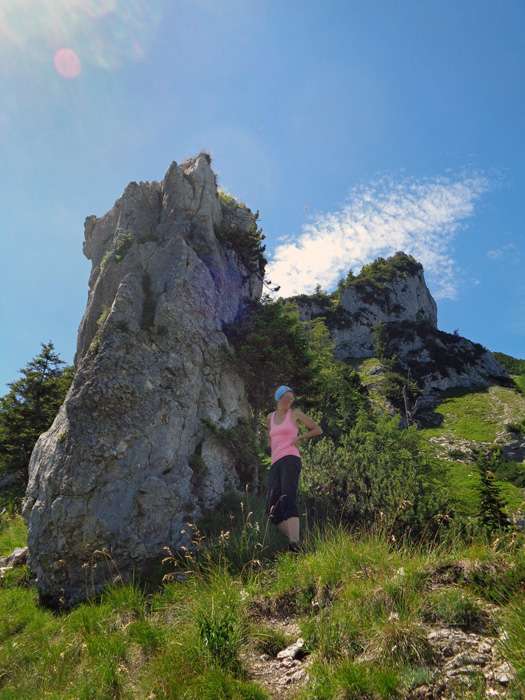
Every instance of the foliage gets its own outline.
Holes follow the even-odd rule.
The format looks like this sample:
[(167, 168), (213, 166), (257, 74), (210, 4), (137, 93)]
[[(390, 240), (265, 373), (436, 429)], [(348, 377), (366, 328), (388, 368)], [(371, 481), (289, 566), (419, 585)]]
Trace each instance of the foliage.
[(514, 383), (515, 381), (515, 385), (520, 392), (525, 395), (525, 374), (524, 374), (515, 378)]
[(89, 347), (89, 351), (93, 354), (97, 354), (100, 346), (102, 330), (110, 313), (111, 309), (110, 305), (103, 304), (100, 316), (97, 320), (97, 330)]
[(53, 342), (41, 343), (42, 351), (21, 370), (22, 378), (8, 384), (10, 391), (0, 399), (0, 435), (1, 443), (0, 468), (4, 471), (13, 471), (19, 469), (27, 470), (32, 450), (40, 434), (46, 431), (51, 425), (65, 397), (73, 378), (73, 368), (64, 363), (54, 349)]
[(104, 269), (111, 257), (112, 251), (108, 250), (104, 255), (100, 263), (100, 269)]
[(483, 631), (487, 624), (487, 615), (475, 595), (456, 587), (439, 590), (432, 593), (424, 612), (425, 620), (432, 622), (437, 621), (445, 625), (455, 626), (469, 630)]
[(337, 440), (353, 426), (359, 411), (368, 407), (368, 394), (357, 373), (350, 365), (335, 359), (333, 352), (334, 343), (323, 317), (318, 317), (304, 324), (305, 331), (313, 361), (314, 370), (302, 393), (301, 401), (305, 409), (321, 422), (325, 436)]
[(518, 359), (500, 352), (494, 352), (493, 354), (497, 361), (501, 363), (510, 375), (521, 375), (525, 374), (525, 359)]
[(504, 621), (504, 628), (506, 632), (501, 644), (504, 655), (516, 670), (516, 674), (513, 680), (513, 685), (517, 691), (521, 694), (516, 697), (522, 697), (525, 692), (525, 597), (522, 591), (519, 596), (513, 600), (509, 607), (505, 612)]
[(388, 334), (385, 325), (381, 322), (373, 326), (372, 332), (375, 338), (376, 342), (376, 354), (379, 359), (384, 360), (390, 357), (388, 346)]
[(525, 406), (525, 401), (521, 395), (504, 387), (496, 386), (489, 387), (457, 388), (446, 390), (442, 392), (440, 404), (434, 409), (434, 413), (442, 418), (441, 428), (424, 430), (423, 434), (428, 438), (439, 435), (450, 440), (465, 440), (486, 443), (494, 443), (498, 436), (499, 431), (510, 418), (513, 422), (521, 419)]
[(102, 311), (100, 316), (97, 321), (97, 326), (100, 330), (101, 329), (105, 323), (110, 312), (111, 308), (109, 305), (104, 304), (102, 307)]
[(208, 419), (201, 419), (204, 425), (213, 433), (217, 440), (231, 451), (233, 466), (242, 486), (248, 485), (252, 477), (253, 467), (265, 458), (260, 452), (260, 447), (256, 435), (250, 422), (244, 418), (240, 418), (236, 425), (231, 428), (226, 428), (216, 425)]
[(8, 515), (4, 514), (0, 519), (0, 557), (8, 556), (17, 547), (24, 547), (26, 543), (27, 530), (20, 515), (16, 514)]
[(238, 662), (238, 658), (240, 650), (240, 640), (236, 632), (236, 619), (232, 612), (228, 610), (222, 614), (218, 614), (212, 605), (211, 612), (207, 614), (201, 613), (198, 622), (199, 635), (201, 643), (209, 654), (214, 662), (223, 667), (227, 668)]
[[(377, 533), (352, 533), (337, 527), (306, 532), (307, 549), (297, 556), (262, 557), (258, 568), (231, 567), (239, 541), (229, 550), (214, 540), (187, 550), (177, 574), (148, 592), (136, 579), (112, 585), (98, 598), (57, 614), (42, 607), (27, 572), (5, 578), (0, 586), (0, 696), (38, 700), (46, 696), (70, 700), (78, 698), (146, 697), (227, 700), (263, 700), (268, 696), (261, 686), (247, 680), (254, 649), (274, 656), (291, 642), (270, 619), (265, 623), (265, 611), (275, 611), (271, 616), (292, 615), (314, 660), (309, 669), (309, 679), (297, 697), (331, 700), (345, 697), (400, 698), (421, 684), (432, 686), (437, 661), (427, 643), (428, 625), (457, 625), (482, 632), (486, 623), (498, 624), (478, 601), (485, 588), (502, 582), (506, 590), (501, 654), (518, 669), (523, 667), (524, 606), (521, 592), (525, 562), (522, 547), (510, 544), (498, 552), (486, 540), (453, 541), (437, 547), (392, 543), (387, 530)], [(21, 518), (0, 519), (0, 554), (24, 542)]]
[(239, 209), (249, 212), (248, 208), (243, 204), (239, 202), (230, 194), (218, 189), (218, 195), (222, 205), (223, 216), (221, 222), (215, 226), (215, 234), (220, 241), (235, 252), (241, 262), (249, 272), (254, 273), (262, 279), (267, 261), (264, 256), (265, 246), (262, 242), (265, 237), (262, 233), (262, 229), (257, 227), (257, 222), (259, 218), (259, 210), (254, 214), (252, 223), (245, 229), (239, 225), (235, 212)]
[(234, 349), (234, 353), (228, 356), (245, 381), (249, 400), (254, 410), (254, 431), (258, 431), (260, 410), (274, 404), (273, 397), (275, 389), (280, 385), (284, 384), (292, 387), (298, 395), (311, 379), (312, 374), (315, 370), (312, 356), (304, 330), (295, 310), (285, 306), (282, 300), (273, 301), (266, 295), (261, 301), (252, 301), (248, 302), (239, 320), (235, 322), (224, 325), (223, 330)]
[(431, 534), (441, 527), (444, 515), (448, 510), (444, 484), (435, 464), (425, 458), (421, 450), (421, 439), (417, 429), (398, 430), (398, 419), (385, 416), (371, 417), (363, 409), (359, 413), (354, 427), (337, 442), (327, 439), (305, 446), (302, 457), (303, 467), (300, 492), (309, 514), (320, 521), (343, 522), (365, 528), (379, 523), (394, 537), (418, 537), (424, 533)]
[(222, 189), (222, 186), (218, 188), (217, 193), (222, 206), (227, 209), (231, 211), (235, 211), (240, 208), (246, 211), (249, 211), (248, 207), (243, 203), (236, 199), (234, 196)]
[(494, 475), (497, 480), (511, 483), (515, 486), (521, 489), (525, 488), (525, 464), (511, 461), (506, 461), (501, 455), (494, 460), (492, 465)]
[(363, 266), (358, 276), (354, 276), (351, 270), (344, 283), (339, 285), (338, 291), (351, 286), (360, 286), (371, 285), (379, 288), (383, 288), (385, 282), (391, 282), (397, 277), (402, 276), (413, 275), (422, 270), (422, 265), (415, 260), (412, 256), (402, 253), (399, 253), (387, 259), (379, 257), (374, 261)]
[(117, 243), (115, 250), (115, 260), (120, 263), (130, 249), (132, 247), (133, 241), (131, 234), (127, 233), (121, 237)]
[(501, 494), (501, 488), (496, 484), (494, 471), (498, 468), (499, 456), (491, 452), (487, 457), (480, 452), (476, 461), (476, 467), (481, 477), (478, 489), (480, 500), (479, 516), (482, 525), (490, 531), (496, 531), (507, 530), (511, 527), (511, 523), (506, 513), (504, 500)]

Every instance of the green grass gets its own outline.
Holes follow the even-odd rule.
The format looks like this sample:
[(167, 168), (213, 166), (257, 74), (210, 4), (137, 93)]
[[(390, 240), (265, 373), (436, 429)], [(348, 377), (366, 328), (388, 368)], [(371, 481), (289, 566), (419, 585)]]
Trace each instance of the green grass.
[[(525, 414), (525, 397), (512, 389), (496, 386), (486, 388), (470, 389), (453, 389), (443, 392), (443, 400), (433, 412), (443, 417), (443, 423), (438, 427), (423, 428), (421, 433), (426, 443), (424, 450), (430, 455), (435, 455), (447, 471), (451, 503), (457, 513), (465, 517), (473, 517), (477, 514), (479, 506), (479, 496), (476, 489), (480, 479), (473, 465), (471, 446), (482, 450), (497, 449), (508, 436), (507, 423), (520, 422)], [(497, 481), (509, 513), (514, 513), (523, 508), (524, 502), (523, 489), (507, 481)]]
[[(157, 698), (265, 700), (269, 694), (249, 678), (249, 651), (274, 655), (294, 640), (275, 628), (272, 619), (295, 619), (313, 660), (308, 684), (296, 694), (296, 700), (352, 698), (401, 698), (418, 685), (431, 682), (436, 659), (426, 637), (430, 624), (448, 624), (470, 630), (499, 630), (506, 624), (506, 658), (523, 663), (523, 623), (522, 582), (525, 577), (525, 558), (521, 540), (452, 540), (448, 544), (393, 547), (385, 532), (353, 533), (335, 527), (304, 532), (305, 551), (293, 557), (256, 546), (251, 519), (241, 511), (239, 530), (249, 530), (248, 539), (260, 559), (258, 565), (246, 566), (246, 543), (237, 531), (234, 537), (201, 540), (200, 551), (176, 558), (176, 575), (149, 589), (137, 579), (107, 588), (99, 598), (79, 605), (67, 612), (54, 613), (41, 607), (29, 575), (3, 579), (0, 585), (0, 698), (57, 699)], [(24, 542), (25, 532), (19, 516), (1, 518), (0, 544), (4, 551)], [(500, 604), (503, 610), (497, 620), (486, 603)]]
[(521, 420), (525, 412), (525, 397), (510, 389), (503, 387), (493, 386), (488, 388), (468, 389), (457, 388), (445, 391), (441, 402), (434, 412), (444, 417), (440, 428), (428, 428), (423, 431), (427, 438), (442, 436), (486, 443), (494, 443), (499, 436), (505, 429), (506, 424)]
[(4, 557), (10, 554), (15, 548), (26, 546), (27, 530), (20, 515), (4, 516), (5, 517), (0, 517), (0, 557)]
[(520, 375), (515, 377), (514, 376), (514, 380), (524, 395), (525, 393), (525, 375)]

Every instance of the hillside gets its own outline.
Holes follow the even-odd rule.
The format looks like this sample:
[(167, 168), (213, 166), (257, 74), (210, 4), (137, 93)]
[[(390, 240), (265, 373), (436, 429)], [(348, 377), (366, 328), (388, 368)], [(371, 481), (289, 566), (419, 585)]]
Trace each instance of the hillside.
[[(9, 474), (0, 473), (0, 555), (22, 550), (0, 562), (0, 698), (120, 698), (353, 700), (519, 697), (522, 662), (524, 536), (520, 529), (525, 481), (525, 398), (508, 374), (521, 370), (520, 362), (437, 328), (437, 306), (426, 285), (422, 265), (404, 253), (377, 260), (340, 283), (336, 291), (284, 300), (261, 296), (266, 261), (257, 216), (218, 188), (208, 153), (171, 166), (162, 182), (130, 184), (106, 216), (86, 218), (84, 253), (92, 262), (88, 303), (79, 331), (74, 379), (23, 448), (29, 479), (20, 516), (20, 492)], [(270, 462), (263, 417), (271, 408), (276, 384), (292, 385), (300, 407), (322, 425), (323, 436), (301, 443), (300, 502), (302, 550), (288, 557), (282, 533), (268, 524), (263, 496)], [(14, 443), (43, 404), (41, 391), (35, 403), (9, 395), (0, 402), (1, 451), (14, 462), (20, 450)], [(40, 388), (44, 376), (37, 371), (29, 384)]]
[[(59, 615), (41, 607), (27, 567), (7, 570), (0, 580), (0, 697), (28, 700), (88, 698), (92, 700), (128, 699), (247, 700), (339, 700), (343, 698), (472, 700), (489, 697), (518, 699), (523, 688), (525, 610), (522, 595), (525, 561), (523, 550), (507, 539), (495, 547), (478, 539), (467, 543), (458, 536), (441, 546), (393, 546), (387, 532), (352, 534), (340, 528), (306, 532), (304, 551), (295, 557), (281, 554), (257, 502), (246, 501), (231, 511), (229, 532), (207, 545), (195, 529), (187, 529), (199, 546), (184, 556), (171, 557), (154, 579), (111, 584), (102, 595)], [(24, 531), (19, 518), (0, 518), (0, 555), (23, 543)], [(102, 552), (88, 567), (86, 583), (90, 591), (90, 567), (101, 565), (109, 576), (110, 557)]]
[[(442, 391), (432, 411), (423, 413), (420, 423), (420, 429), (428, 454), (445, 466), (449, 476), (450, 494), (454, 496), (454, 505), (465, 515), (473, 517), (479, 508), (475, 488), (479, 478), (473, 467), (477, 450), (485, 453), (500, 451), (502, 458), (502, 465), (496, 477), (508, 504), (508, 510), (516, 521), (521, 521), (525, 511), (525, 395), (515, 388), (494, 385), (486, 387), (458, 388)], [(385, 374), (379, 358), (368, 358), (351, 362), (369, 391), (372, 401), (380, 411), (392, 411), (392, 405), (385, 395)]]
[[(525, 679), (513, 670), (525, 668), (525, 606), (522, 599), (525, 562), (520, 536), (505, 537), (497, 543), (478, 536), (464, 539), (459, 531), (435, 547), (435, 542), (393, 545), (391, 530), (349, 531), (336, 525), (321, 532), (316, 525), (304, 528), (305, 551), (295, 558), (281, 554), (282, 544), (276, 532), (267, 528), (262, 502), (255, 499), (242, 502), (230, 500), (200, 533), (190, 527), (195, 550), (171, 559), (148, 580), (118, 580), (104, 594), (59, 615), (41, 608), (29, 568), (8, 569), (0, 580), (0, 696), (36, 700), (47, 697), (65, 700), (82, 697), (104, 700), (117, 697), (141, 700), (145, 697), (196, 700), (338, 700), (342, 698), (475, 700), (484, 697), (518, 699), (523, 691)], [(462, 518), (472, 519), (480, 506), (471, 449), (489, 450), (498, 447), (517, 458), (524, 438), (506, 427), (517, 427), (525, 414), (525, 396), (508, 387), (493, 386), (443, 391), (431, 425), (418, 430), (425, 452), (447, 469), (449, 504)], [(353, 362), (377, 409), (392, 410), (382, 392), (385, 375), (378, 357)], [(26, 530), (19, 517), (0, 516), (0, 557), (25, 543)], [(517, 462), (511, 479), (497, 479), (512, 512), (519, 515), (525, 481), (525, 467)], [(102, 550), (86, 566), (86, 584), (89, 592), (90, 571), (96, 566), (109, 579), (117, 564)]]

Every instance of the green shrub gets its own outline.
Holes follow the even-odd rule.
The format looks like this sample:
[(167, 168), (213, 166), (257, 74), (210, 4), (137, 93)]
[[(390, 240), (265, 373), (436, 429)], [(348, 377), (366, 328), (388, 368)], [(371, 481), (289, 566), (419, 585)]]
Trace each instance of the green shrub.
[(265, 246), (262, 242), (265, 237), (262, 233), (262, 229), (257, 227), (257, 222), (259, 215), (258, 211), (253, 217), (253, 223), (245, 230), (239, 227), (235, 219), (227, 213), (232, 210), (228, 207), (227, 212), (220, 223), (215, 226), (214, 231), (218, 239), (229, 248), (234, 251), (241, 263), (252, 273), (257, 275), (262, 278), (264, 276), (264, 272), (267, 261), (264, 256)]
[(426, 458), (421, 448), (421, 436), (415, 428), (399, 431), (397, 418), (391, 419), (384, 415), (374, 420), (361, 410), (353, 428), (337, 443), (329, 439), (307, 444), (302, 453), (303, 468), (300, 485), (300, 495), (310, 516), (317, 520), (347, 523), (366, 529), (375, 524), (381, 526), (388, 535), (395, 538), (418, 537), (422, 535), (433, 536), (442, 526), (442, 519), (435, 516), (448, 512), (449, 508), (442, 474), (436, 464)]
[(318, 616), (305, 619), (301, 625), (301, 631), (308, 649), (316, 652), (320, 658), (329, 663), (345, 658), (353, 658), (363, 651), (362, 641), (363, 631), (359, 620), (347, 606), (340, 606), (334, 605), (322, 610)]
[(117, 243), (115, 250), (115, 260), (120, 263), (132, 246), (133, 242), (133, 238), (130, 234), (126, 233), (121, 237)]
[(100, 269), (104, 269), (108, 262), (109, 262), (112, 252), (111, 250), (108, 250), (104, 255), (100, 263)]
[(525, 421), (520, 422), (522, 423), (507, 423), (505, 426), (506, 431), (510, 433), (522, 434), (525, 430)]
[(238, 201), (234, 196), (227, 192), (225, 192), (221, 187), (217, 190), (217, 194), (223, 207), (231, 211), (236, 211), (239, 207), (247, 211), (248, 211), (248, 207), (243, 203)]
[(219, 666), (227, 668), (238, 661), (238, 657), (240, 650), (239, 638), (236, 634), (235, 616), (229, 611), (225, 611), (222, 615), (218, 614), (213, 610), (207, 615), (202, 613), (198, 622), (199, 636), (200, 640), (206, 651)]
[(523, 697), (525, 693), (525, 598), (522, 593), (518, 597), (514, 599), (505, 613), (503, 621), (503, 627), (505, 634), (502, 639), (501, 646), (506, 658), (516, 671), (512, 684), (517, 693), (516, 697)]
[(493, 354), (497, 361), (501, 363), (510, 375), (521, 375), (525, 374), (525, 359), (518, 359), (500, 352), (494, 352)]

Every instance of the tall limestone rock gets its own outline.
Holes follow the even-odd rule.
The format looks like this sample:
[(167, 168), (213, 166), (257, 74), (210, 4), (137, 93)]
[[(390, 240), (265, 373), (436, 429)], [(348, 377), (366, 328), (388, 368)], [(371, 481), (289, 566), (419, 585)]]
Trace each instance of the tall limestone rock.
[(340, 291), (336, 311), (333, 303), (315, 296), (298, 298), (302, 321), (313, 317), (328, 314), (328, 321), (335, 344), (334, 352), (337, 359), (369, 357), (374, 355), (376, 347), (374, 328), (379, 323), (386, 324), (400, 322), (423, 323), (437, 329), (437, 306), (427, 287), (424, 277), (422, 265), (402, 253), (398, 253), (386, 261), (384, 279), (378, 280), (376, 275), (372, 275), (370, 279), (365, 275), (355, 278)]
[(164, 553), (163, 547), (180, 545), (183, 525), (219, 499), (227, 484), (242, 486), (235, 470), (235, 459), (203, 428), (202, 418), (228, 429), (250, 413), (242, 380), (225, 362), (219, 346), (226, 342), (221, 323), (233, 320), (247, 298), (260, 297), (264, 259), (241, 246), (255, 231), (255, 217), (246, 208), (221, 203), (207, 154), (170, 166), (162, 183), (131, 183), (111, 210), (102, 217), (86, 219), (84, 253), (92, 262), (88, 305), (79, 329), (75, 379), (62, 408), (49, 431), (41, 436), (33, 452), (23, 514), (28, 526), (29, 565), (36, 575), (41, 598), (52, 606), (81, 600), (92, 586), (98, 589), (107, 580), (108, 568), (93, 565), (96, 551), (106, 550), (122, 574), (141, 570)]
[(426, 284), (422, 265), (404, 253), (400, 252), (385, 260), (380, 258), (364, 268), (358, 277), (348, 279), (333, 296), (320, 293), (295, 297), (303, 322), (322, 315), (325, 319), (335, 343), (334, 354), (340, 360), (369, 357), (377, 354), (377, 326), (382, 326), (385, 349), (388, 355), (396, 358), (397, 369), (416, 380), (431, 404), (435, 401), (431, 393), (454, 387), (486, 386), (496, 382), (509, 382), (509, 376), (503, 367), (486, 348), (461, 336), (440, 331), (437, 326), (437, 306)]

